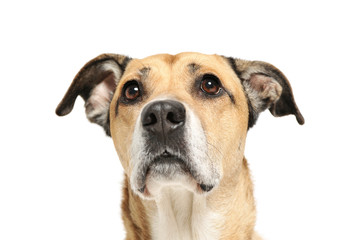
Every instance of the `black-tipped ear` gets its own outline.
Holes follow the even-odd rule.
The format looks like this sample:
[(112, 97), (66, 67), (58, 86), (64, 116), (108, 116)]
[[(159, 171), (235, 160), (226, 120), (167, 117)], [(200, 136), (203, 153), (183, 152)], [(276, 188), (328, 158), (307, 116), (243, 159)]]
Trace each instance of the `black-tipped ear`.
[(274, 116), (279, 117), (291, 114), (295, 115), (297, 120), (300, 125), (304, 125), (304, 119), (297, 106), (293, 95), (290, 83), (280, 70), (268, 63), (259, 61), (248, 61), (232, 58), (227, 58), (233, 69), (241, 81), (248, 98), (250, 115), (249, 120), (249, 128), (254, 125), (258, 117), (259, 113), (268, 108)]
[(76, 99), (79, 95), (85, 100), (86, 115), (89, 120), (102, 126), (105, 130), (106, 134), (110, 136), (109, 121), (109, 107), (113, 94), (118, 83), (125, 70), (126, 66), (131, 59), (123, 55), (109, 54), (103, 54), (93, 59), (87, 63), (85, 65), (78, 73), (75, 77), (69, 88), (56, 110), (56, 114), (59, 116), (63, 116), (69, 114), (72, 110)]

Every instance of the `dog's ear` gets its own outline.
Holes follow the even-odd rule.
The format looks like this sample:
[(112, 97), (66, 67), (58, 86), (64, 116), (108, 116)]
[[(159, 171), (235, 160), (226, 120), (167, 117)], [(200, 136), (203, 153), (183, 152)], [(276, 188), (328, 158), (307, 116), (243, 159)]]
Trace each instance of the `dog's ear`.
[(268, 63), (259, 61), (248, 61), (232, 58), (227, 58), (241, 82), (248, 98), (249, 112), (249, 121), (248, 128), (252, 127), (256, 121), (260, 112), (269, 109), (273, 116), (279, 117), (291, 114), (295, 115), (297, 120), (300, 125), (304, 124), (304, 119), (297, 106), (292, 91), (291, 86), (289, 82), (282, 72), (272, 65)]
[(56, 113), (58, 116), (62, 116), (66, 115), (72, 111), (77, 96), (79, 95), (84, 99), (85, 103), (86, 115), (89, 120), (102, 126), (105, 130), (106, 134), (110, 136), (109, 119), (109, 108), (112, 97), (118, 83), (130, 59), (126, 56), (113, 54), (103, 54), (89, 61), (78, 73), (75, 77), (68, 90), (56, 109)]

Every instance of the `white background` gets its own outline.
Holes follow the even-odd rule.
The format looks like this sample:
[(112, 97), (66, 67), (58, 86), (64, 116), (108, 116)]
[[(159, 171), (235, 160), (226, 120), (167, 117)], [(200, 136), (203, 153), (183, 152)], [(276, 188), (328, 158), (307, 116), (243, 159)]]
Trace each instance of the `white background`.
[(186, 1), (34, 1), (4, 1), (0, 3), (0, 82), (0, 107), (1, 111), (0, 138), (0, 240), (21, 239), (125, 239), (120, 214), (120, 197), (122, 170), (110, 138), (105, 137), (102, 129), (86, 120), (82, 99), (78, 100), (72, 113), (60, 119), (53, 112), (78, 70), (90, 59), (102, 53), (121, 53), (137, 58), (159, 53), (176, 53), (184, 51), (215, 53), (247, 59), (268, 61), (283, 71), (292, 84), (296, 101), (307, 123), (299, 127), (294, 117), (275, 118), (267, 111), (260, 118), (257, 124), (249, 133), (246, 151), (255, 184), (255, 194), (258, 208), (257, 231), (267, 240), (328, 239), (361, 239), (361, 209), (360, 102), (361, 8), (356, 1)]

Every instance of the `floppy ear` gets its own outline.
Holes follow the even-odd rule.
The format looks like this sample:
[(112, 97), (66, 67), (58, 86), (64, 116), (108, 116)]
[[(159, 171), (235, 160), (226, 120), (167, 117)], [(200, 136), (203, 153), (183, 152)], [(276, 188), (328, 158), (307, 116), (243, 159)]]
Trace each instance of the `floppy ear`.
[(116, 87), (121, 77), (125, 70), (127, 64), (131, 59), (123, 55), (109, 54), (103, 54), (93, 59), (87, 63), (85, 65), (78, 73), (75, 77), (68, 90), (56, 109), (56, 113), (58, 116), (62, 116), (66, 115), (72, 111), (77, 96), (79, 95), (84, 99), (85, 103), (86, 115), (90, 122), (96, 123), (103, 127), (107, 135), (110, 136), (109, 119), (109, 107)]
[(245, 92), (248, 98), (249, 112), (249, 122), (248, 127), (250, 128), (255, 124), (259, 114), (264, 110), (269, 109), (273, 116), (279, 117), (291, 114), (295, 115), (297, 120), (300, 125), (304, 125), (304, 119), (297, 106), (293, 95), (290, 83), (280, 70), (268, 63), (259, 61), (248, 61), (232, 58), (228, 58), (229, 61), (233, 69), (239, 78), (243, 86)]

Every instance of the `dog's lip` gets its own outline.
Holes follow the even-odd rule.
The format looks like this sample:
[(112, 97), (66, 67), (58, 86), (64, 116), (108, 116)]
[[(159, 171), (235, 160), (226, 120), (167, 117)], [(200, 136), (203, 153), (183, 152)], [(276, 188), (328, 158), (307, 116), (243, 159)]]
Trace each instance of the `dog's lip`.
[(213, 185), (203, 184), (205, 183), (200, 183), (196, 178), (194, 172), (191, 168), (187, 163), (186, 160), (180, 157), (170, 153), (168, 151), (164, 151), (162, 154), (155, 156), (151, 162), (144, 168), (144, 175), (143, 183), (139, 189), (137, 190), (147, 196), (150, 195), (147, 188), (146, 179), (152, 166), (156, 164), (169, 164), (176, 163), (180, 164), (182, 168), (185, 173), (190, 175), (190, 177), (194, 179), (197, 185), (197, 188), (199, 192), (210, 192), (214, 187)]
[(151, 163), (150, 163), (149, 167), (155, 164), (164, 162), (165, 163), (172, 163), (173, 161), (176, 162), (180, 163), (185, 166), (186, 166), (186, 164), (185, 160), (166, 151), (165, 151), (160, 155), (155, 157)]
[(180, 164), (184, 172), (188, 172), (191, 173), (191, 170), (189, 166), (187, 165), (186, 160), (180, 157), (170, 153), (168, 151), (164, 151), (162, 154), (155, 156), (151, 162), (150, 162), (146, 168), (145, 176), (147, 176), (150, 170), (150, 168), (156, 164), (173, 164), (175, 163)]

